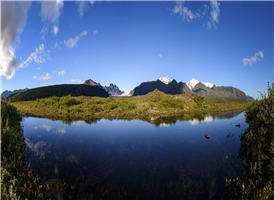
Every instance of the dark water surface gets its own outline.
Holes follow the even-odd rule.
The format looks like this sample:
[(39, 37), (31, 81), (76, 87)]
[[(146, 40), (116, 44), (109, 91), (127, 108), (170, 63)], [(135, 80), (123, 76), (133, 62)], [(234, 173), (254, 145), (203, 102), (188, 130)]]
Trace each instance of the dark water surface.
[[(60, 121), (52, 121), (48, 119), (31, 117), (23, 118), (24, 132), (29, 147), (34, 149), (34, 160), (31, 164), (32, 168), (50, 185), (52, 199), (188, 199), (229, 199), (230, 197), (224, 190), (225, 179), (241, 177), (244, 171), (241, 161), (237, 156), (240, 146), (240, 135), (247, 127), (245, 120), (244, 112), (236, 111), (215, 115), (208, 115), (202, 120), (195, 119), (186, 121), (178, 120), (170, 124), (164, 122), (157, 126), (152, 123), (135, 119), (130, 121), (101, 119), (95, 123), (90, 124), (83, 121), (75, 121), (70, 126)], [(210, 135), (209, 139), (205, 138), (205, 134)], [(240, 128), (234, 125), (241, 124)], [(34, 137), (33, 141), (28, 139)]]

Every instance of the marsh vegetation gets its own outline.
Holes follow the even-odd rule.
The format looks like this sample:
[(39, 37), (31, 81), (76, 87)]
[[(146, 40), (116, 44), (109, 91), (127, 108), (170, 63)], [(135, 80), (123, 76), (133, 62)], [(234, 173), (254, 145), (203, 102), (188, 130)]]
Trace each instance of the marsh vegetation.
[(124, 117), (141, 118), (145, 117), (174, 115), (190, 113), (215, 112), (222, 112), (239, 109), (247, 109), (253, 102), (241, 101), (232, 101), (228, 102), (224, 101), (206, 99), (201, 96), (196, 96), (188, 94), (174, 95), (169, 95), (156, 90), (146, 95), (129, 98), (116, 98), (110, 97), (106, 98), (98, 97), (85, 97), (87, 96), (73, 97), (71, 95), (60, 97), (52, 96), (52, 97), (30, 101), (15, 102), (13, 103), (20, 111), (24, 115), (31, 115), (43, 117), (59, 116), (63, 118), (67, 116), (76, 119), (91, 117), (99, 118), (104, 117)]

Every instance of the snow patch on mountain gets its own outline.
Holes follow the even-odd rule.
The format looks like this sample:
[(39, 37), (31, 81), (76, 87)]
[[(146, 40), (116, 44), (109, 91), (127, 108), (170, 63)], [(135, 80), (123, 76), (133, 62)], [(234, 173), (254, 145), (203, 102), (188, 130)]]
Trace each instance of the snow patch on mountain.
[(129, 90), (125, 91), (121, 90), (123, 93), (119, 96), (131, 96), (131, 94), (129, 94), (133, 91), (131, 90)]
[(170, 77), (160, 77), (159, 80), (167, 85), (168, 84), (171, 82), (169, 78)]
[(188, 82), (186, 82), (187, 86), (192, 90), (200, 81), (193, 78), (194, 79), (192, 79)]
[[(192, 79), (188, 82), (186, 82), (187, 85), (192, 91), (194, 87), (199, 83), (200, 83), (200, 82), (199, 80), (192, 78), (194, 79)], [(201, 82), (201, 83), (205, 85), (206, 87), (211, 88), (215, 85), (216, 86), (218, 86), (209, 82)]]
[(168, 84), (171, 82), (169, 78), (170, 77), (160, 77), (159, 79), (147, 81), (147, 82), (151, 82), (159, 80), (167, 85)]

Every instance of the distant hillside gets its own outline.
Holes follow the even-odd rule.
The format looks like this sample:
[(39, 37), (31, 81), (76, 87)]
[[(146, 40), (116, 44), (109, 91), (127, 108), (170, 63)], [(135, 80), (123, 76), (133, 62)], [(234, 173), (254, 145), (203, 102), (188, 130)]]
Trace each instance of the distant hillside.
[(242, 101), (248, 101), (248, 98), (245, 93), (238, 89), (233, 87), (225, 87), (223, 86), (219, 87), (215, 85), (214, 84), (212, 88), (207, 87), (203, 84), (201, 82), (199, 83), (194, 86), (193, 91), (199, 95), (203, 96), (208, 99), (222, 100), (227, 101), (233, 101), (237, 100)]
[(166, 84), (159, 80), (155, 80), (155, 81), (144, 82), (142, 83), (138, 86), (134, 88), (133, 92), (133, 96), (144, 95), (148, 94), (150, 92), (154, 91), (155, 89), (159, 89), (158, 90), (163, 92), (165, 87), (166, 87)]
[(111, 83), (110, 86), (103, 86), (99, 83), (97, 83), (94, 81), (90, 79), (86, 80), (83, 84), (94, 86), (98, 86), (102, 88), (107, 92), (110, 94), (108, 95), (121, 95), (123, 93), (119, 88), (119, 87)]
[(123, 93), (119, 88), (119, 87), (111, 83), (110, 86), (105, 86), (103, 87), (105, 90), (106, 91), (111, 95), (121, 95)]
[(163, 91), (164, 92), (167, 94), (171, 94), (173, 95), (186, 93), (191, 94), (195, 94), (194, 92), (190, 90), (186, 83), (181, 82), (177, 83), (177, 82), (174, 78), (172, 82), (171, 82), (167, 85), (166, 86)]
[(92, 96), (105, 97), (109, 97), (108, 93), (102, 88), (97, 86), (88, 85), (82, 84), (64, 84), (60, 85), (56, 85), (41, 87), (30, 89), (26, 91), (10, 95), (8, 98), (9, 99), (13, 102), (18, 101), (23, 101), (34, 100), (37, 98), (47, 98), (51, 96), (55, 96), (60, 97), (65, 96), (71, 94), (71, 96)]
[(83, 84), (85, 84), (93, 86), (97, 86), (101, 87), (103, 86), (99, 83), (97, 83), (90, 79), (86, 80)]
[(247, 95), (248, 101), (254, 101), (256, 100), (252, 97)]
[(3, 92), (2, 91), (1, 97), (4, 97), (5, 98), (11, 95), (12, 94), (18, 93), (21, 92), (28, 90), (28, 88), (24, 88), (26, 89), (22, 89), (11, 91), (7, 90)]

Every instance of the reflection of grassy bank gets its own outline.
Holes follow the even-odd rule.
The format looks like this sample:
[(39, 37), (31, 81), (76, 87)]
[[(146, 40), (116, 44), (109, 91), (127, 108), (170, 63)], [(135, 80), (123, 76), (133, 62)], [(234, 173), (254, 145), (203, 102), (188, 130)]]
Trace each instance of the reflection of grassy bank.
[(205, 99), (200, 96), (193, 96), (189, 94), (173, 95), (168, 95), (156, 90), (144, 96), (138, 96), (130, 98), (117, 98), (83, 97), (85, 96), (77, 97), (66, 96), (62, 97), (52, 97), (44, 99), (39, 99), (32, 101), (16, 102), (12, 103), (20, 110), (21, 114), (45, 117), (50, 117), (55, 116), (67, 118), (87, 118), (91, 117), (96, 118), (100, 118), (104, 117), (111, 118), (124, 117), (129, 118), (133, 117), (137, 118), (183, 114), (211, 112), (224, 112), (239, 109), (247, 109), (253, 102), (237, 101), (233, 101), (229, 102)]

